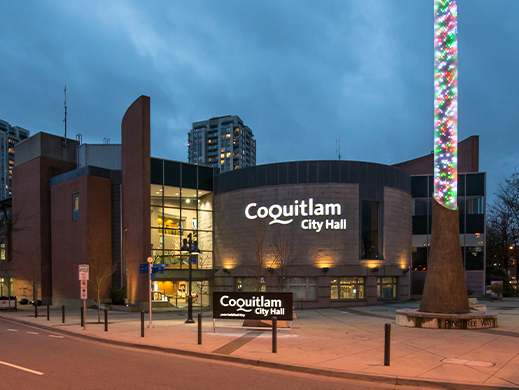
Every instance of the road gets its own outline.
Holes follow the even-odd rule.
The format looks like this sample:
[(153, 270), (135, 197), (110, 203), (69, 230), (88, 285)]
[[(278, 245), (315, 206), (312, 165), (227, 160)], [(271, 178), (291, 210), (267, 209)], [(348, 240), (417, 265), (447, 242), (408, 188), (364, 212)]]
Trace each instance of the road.
[(251, 388), (280, 390), (285, 389), (392, 389), (405, 390), (419, 388), (339, 379), (202, 359), (181, 356), (159, 352), (138, 350), (89, 341), (0, 319), (0, 389), (30, 389), (145, 389), (242, 389)]

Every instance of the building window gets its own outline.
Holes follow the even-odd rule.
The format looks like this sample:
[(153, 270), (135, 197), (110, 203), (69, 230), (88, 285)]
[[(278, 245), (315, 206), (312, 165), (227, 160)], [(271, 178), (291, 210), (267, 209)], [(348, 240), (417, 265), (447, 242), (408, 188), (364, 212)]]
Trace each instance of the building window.
[(465, 247), (466, 253), (465, 270), (483, 270), (484, 266), (483, 247), (481, 246), (472, 246), (470, 247)]
[(5, 243), (2, 243), (0, 246), (0, 261), (5, 261), (6, 259), (6, 254)]
[(72, 218), (74, 221), (79, 219), (79, 194), (75, 194), (74, 196), (73, 194), (73, 214)]
[(255, 292), (259, 291), (264, 292), (266, 291), (266, 287), (264, 277), (262, 277), (259, 279), (256, 277), (251, 277), (243, 278), (239, 277), (235, 279), (236, 287), (236, 292)]
[(340, 278), (331, 278), (331, 300), (356, 299), (364, 299), (364, 277), (342, 277)]
[(361, 253), (363, 259), (375, 259), (379, 258), (378, 251), (378, 202), (368, 201), (363, 201), (362, 204), (362, 244)]
[(397, 297), (397, 277), (377, 277), (377, 298), (382, 299), (392, 299)]
[(317, 300), (317, 277), (288, 277), (284, 279), (284, 292), (293, 292), (293, 299), (306, 300)]

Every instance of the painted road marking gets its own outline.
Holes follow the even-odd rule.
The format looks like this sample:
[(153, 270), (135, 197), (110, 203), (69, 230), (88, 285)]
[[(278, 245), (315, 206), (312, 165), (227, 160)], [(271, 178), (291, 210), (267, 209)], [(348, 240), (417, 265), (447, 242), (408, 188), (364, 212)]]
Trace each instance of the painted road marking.
[(36, 335), (40, 333), (27, 331), (28, 334), (32, 334)]
[(18, 330), (14, 329), (6, 329), (9, 331), (14, 332), (18, 332)]
[(65, 336), (50, 335), (49, 336), (49, 337), (54, 338), (58, 338), (63, 339), (64, 337)]
[(45, 375), (41, 372), (33, 370), (23, 367), (12, 364), (6, 362), (0, 361), (0, 365), (1, 364), (14, 368), (31, 373), (38, 375)]

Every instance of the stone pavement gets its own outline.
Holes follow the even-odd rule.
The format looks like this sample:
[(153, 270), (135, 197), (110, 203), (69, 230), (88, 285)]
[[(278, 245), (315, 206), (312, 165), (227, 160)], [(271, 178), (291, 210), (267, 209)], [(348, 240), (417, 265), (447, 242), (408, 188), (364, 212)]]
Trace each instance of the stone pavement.
[[(519, 388), (519, 298), (505, 298), (503, 302), (485, 301), (488, 311), (499, 313), (499, 328), (480, 330), (443, 330), (400, 327), (395, 325), (395, 311), (404, 308), (419, 308), (419, 301), (335, 309), (297, 310), (293, 331), (279, 331), (277, 338), (277, 353), (272, 353), (272, 332), (229, 328), (218, 328), (214, 334), (211, 312), (207, 310), (203, 313), (202, 328), (202, 345), (198, 344), (198, 324), (186, 324), (187, 311), (152, 312), (153, 329), (145, 329), (145, 337), (141, 337), (141, 313), (108, 311), (108, 332), (104, 327), (104, 315), (101, 311), (101, 323), (97, 324), (97, 310), (88, 309), (85, 331), (80, 325), (80, 308), (66, 307), (66, 323), (62, 323), (61, 306), (50, 306), (50, 320), (47, 320), (46, 307), (40, 305), (38, 318), (34, 318), (34, 307), (20, 306), (17, 312), (0, 311), (1, 318), (45, 328), (53, 332), (120, 345), (155, 350), (192, 356), (315, 374), (400, 385), (455, 389), (498, 389)], [(384, 323), (391, 323), (391, 343), (390, 366), (384, 366)], [(218, 320), (217, 325), (242, 325), (239, 320)], [(199, 308), (195, 307), (193, 316), (196, 321)], [(145, 327), (149, 324), (149, 316), (145, 313)]]

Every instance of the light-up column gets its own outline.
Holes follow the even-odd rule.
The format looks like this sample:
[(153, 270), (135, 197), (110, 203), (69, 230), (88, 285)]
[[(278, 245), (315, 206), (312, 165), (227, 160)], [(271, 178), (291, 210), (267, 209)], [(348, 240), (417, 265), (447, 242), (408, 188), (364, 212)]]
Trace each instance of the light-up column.
[(434, 38), (435, 54), (435, 137), (434, 160), (434, 198), (444, 207), (453, 210), (457, 209), (457, 69), (457, 9), (456, 0), (435, 0), (434, 4), (435, 10), (435, 34)]

